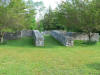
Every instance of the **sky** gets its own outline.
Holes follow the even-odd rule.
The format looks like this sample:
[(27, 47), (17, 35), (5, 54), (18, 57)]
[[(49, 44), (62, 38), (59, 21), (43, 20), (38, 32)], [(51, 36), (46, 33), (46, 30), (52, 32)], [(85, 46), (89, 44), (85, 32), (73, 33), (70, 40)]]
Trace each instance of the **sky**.
[(47, 9), (50, 5), (52, 9), (55, 9), (58, 3), (62, 2), (60, 1), (66, 1), (64, 0), (32, 0), (36, 2), (42, 1)]
[[(47, 8), (48, 10), (49, 6), (54, 10), (61, 1), (66, 1), (64, 0), (34, 0), (32, 1), (37, 2), (42, 1), (45, 7), (46, 10)], [(36, 17), (37, 21), (41, 16), (41, 14), (40, 16), (38, 12)]]

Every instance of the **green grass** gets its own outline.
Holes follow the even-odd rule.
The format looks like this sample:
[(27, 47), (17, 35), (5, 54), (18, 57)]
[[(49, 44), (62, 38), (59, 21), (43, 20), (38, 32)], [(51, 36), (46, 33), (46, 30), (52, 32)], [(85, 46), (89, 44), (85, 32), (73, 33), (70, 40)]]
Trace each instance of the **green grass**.
[(18, 40), (17, 40), (7, 41), (9, 42), (5, 45), (0, 45), (0, 75), (100, 75), (100, 42), (94, 45), (85, 45), (77, 43), (75, 43), (75, 46), (71, 47), (66, 47), (62, 45), (57, 41), (51, 37), (49, 36), (45, 36), (45, 47), (35, 47), (33, 44), (33, 39), (31, 38), (25, 38)]

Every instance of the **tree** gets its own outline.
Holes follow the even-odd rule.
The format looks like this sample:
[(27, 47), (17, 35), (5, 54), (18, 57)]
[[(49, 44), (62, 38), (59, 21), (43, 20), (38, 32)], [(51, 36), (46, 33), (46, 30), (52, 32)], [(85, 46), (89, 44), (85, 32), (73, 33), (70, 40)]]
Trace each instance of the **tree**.
[[(43, 25), (40, 20), (41, 20), (42, 17), (43, 17), (44, 14), (44, 9), (45, 9), (45, 7), (42, 1), (38, 2), (35, 3), (36, 7), (35, 8), (36, 8), (38, 14), (37, 14), (37, 29), (41, 31), (43, 30)], [(40, 21), (40, 22), (39, 22)]]
[(100, 14), (100, 10), (99, 6), (100, 7), (97, 1), (100, 1), (98, 0), (91, 0), (93, 1), (87, 0), (75, 0), (69, 1), (69, 0), (65, 2), (62, 2), (59, 6), (57, 10), (58, 10), (59, 14), (59, 18), (61, 23), (66, 26), (67, 30), (80, 32), (84, 32), (87, 33), (88, 37), (89, 37), (89, 41), (91, 41), (91, 37), (94, 35), (90, 33), (92, 33), (95, 32), (100, 29), (100, 24), (99, 20), (100, 16), (99, 12)]
[[(5, 2), (1, 2), (0, 9), (0, 32), (1, 38), (0, 36), (1, 42), (2, 43), (3, 43), (3, 39), (5, 32), (14, 32), (19, 31), (28, 27), (30, 26), (25, 24), (28, 22), (24, 20), (27, 20), (27, 17), (26, 16), (28, 12), (25, 10), (29, 9), (27, 8), (25, 2), (22, 0), (10, 0), (10, 2), (6, 5), (5, 6)], [(29, 17), (28, 20), (31, 19), (33, 22), (34, 20), (34, 16), (33, 18), (34, 14), (35, 16), (34, 11), (30, 11), (32, 10), (28, 11), (33, 13), (32, 16), (33, 17), (30, 17), (31, 13), (28, 14)], [(29, 20), (28, 24), (31, 23)]]
[(54, 30), (58, 29), (62, 29), (64, 28), (60, 25), (58, 17), (57, 18), (58, 12), (56, 10), (52, 10), (50, 6), (48, 10), (48, 11), (44, 16), (44, 18), (40, 21), (43, 26), (44, 30), (52, 30), (56, 29)]
[(36, 15), (35, 7), (35, 3), (31, 0), (27, 0), (29, 1), (26, 1), (26, 8), (25, 19), (25, 23), (26, 29), (31, 29), (32, 30), (37, 28), (36, 25), (35, 15)]

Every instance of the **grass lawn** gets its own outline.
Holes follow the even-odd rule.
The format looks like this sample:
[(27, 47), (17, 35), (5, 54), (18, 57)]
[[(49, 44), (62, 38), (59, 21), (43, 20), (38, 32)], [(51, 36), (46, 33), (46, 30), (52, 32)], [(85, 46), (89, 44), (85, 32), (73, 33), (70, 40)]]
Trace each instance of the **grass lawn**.
[(90, 46), (85, 45), (81, 45), (76, 43), (74, 47), (65, 47), (61, 45), (61, 44), (51, 37), (50, 36), (46, 36), (45, 41), (45, 47), (36, 47), (33, 45), (33, 41), (32, 38), (24, 38), (20, 40), (18, 40), (8, 41), (7, 45), (0, 45), (0, 75), (100, 75), (100, 42), (95, 45), (88, 45)]

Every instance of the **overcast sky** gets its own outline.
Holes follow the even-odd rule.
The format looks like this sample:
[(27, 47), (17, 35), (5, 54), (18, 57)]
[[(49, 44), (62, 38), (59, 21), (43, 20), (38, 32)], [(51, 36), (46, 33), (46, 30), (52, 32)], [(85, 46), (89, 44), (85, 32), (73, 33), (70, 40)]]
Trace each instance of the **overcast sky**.
[[(66, 1), (64, 0), (33, 0), (34, 2), (38, 2), (42, 1), (43, 2), (46, 9), (50, 7), (49, 6), (54, 10), (57, 6), (57, 4), (58, 4), (62, 1)], [(37, 20), (40, 19), (41, 15), (40, 16), (38, 12), (36, 18)]]
[(60, 1), (65, 1), (63, 0), (32, 0), (36, 2), (41, 1), (43, 2), (46, 8), (48, 8), (50, 5), (52, 9), (55, 9), (58, 3), (62, 2)]

